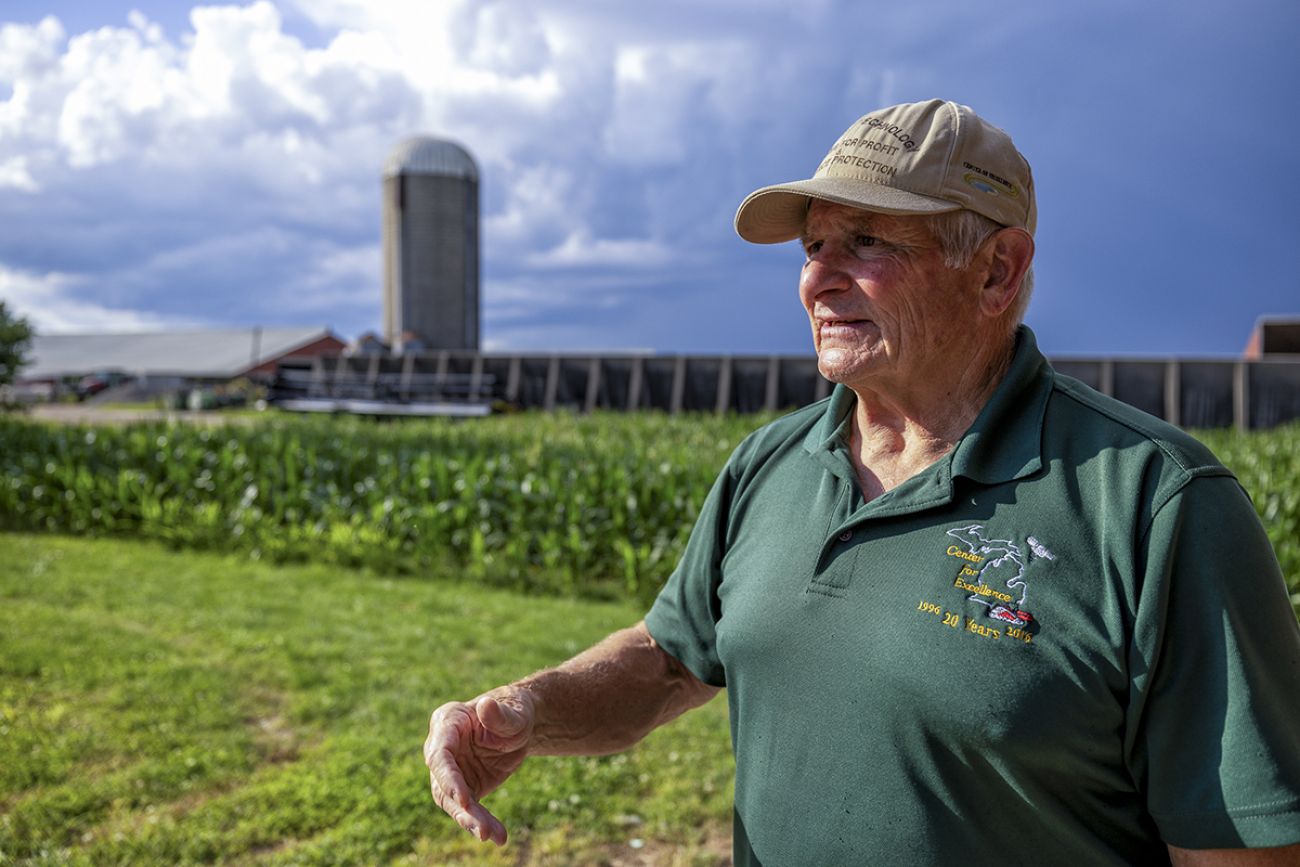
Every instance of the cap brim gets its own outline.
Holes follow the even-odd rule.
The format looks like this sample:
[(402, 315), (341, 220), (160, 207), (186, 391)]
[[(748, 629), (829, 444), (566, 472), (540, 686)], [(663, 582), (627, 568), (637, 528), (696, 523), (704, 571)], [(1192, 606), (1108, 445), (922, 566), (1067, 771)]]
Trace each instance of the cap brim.
[(849, 178), (824, 177), (764, 187), (750, 194), (740, 205), (735, 216), (735, 230), (742, 238), (753, 243), (768, 244), (784, 242), (799, 237), (802, 233), (810, 199), (817, 199), (870, 211), (894, 215), (933, 214), (960, 210), (962, 206), (956, 203), (887, 186)]

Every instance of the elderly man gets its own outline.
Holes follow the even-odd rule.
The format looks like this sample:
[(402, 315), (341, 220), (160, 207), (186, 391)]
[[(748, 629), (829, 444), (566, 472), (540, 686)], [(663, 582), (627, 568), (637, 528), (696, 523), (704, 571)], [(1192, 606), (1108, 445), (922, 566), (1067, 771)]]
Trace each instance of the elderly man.
[(560, 666), (434, 712), (425, 751), (435, 802), (478, 838), (504, 842), (505, 828), (480, 802), (531, 754), (604, 753), (624, 749), (658, 726), (728, 688), (736, 764), (735, 852), (737, 864), (1293, 864), (1300, 862), (1300, 632), (1268, 542), (1238, 482), (1195, 439), (1052, 371), (1020, 320), (1028, 300), (1036, 211), (1030, 168), (1007, 136), (963, 106), (937, 100), (871, 112), (844, 133), (811, 179), (760, 189), (741, 204), (735, 227), (750, 242), (771, 243), (800, 238), (806, 255), (799, 287), (823, 376), (837, 384), (831, 396), (754, 432), (732, 455), (703, 507), (682, 560), (646, 618)]

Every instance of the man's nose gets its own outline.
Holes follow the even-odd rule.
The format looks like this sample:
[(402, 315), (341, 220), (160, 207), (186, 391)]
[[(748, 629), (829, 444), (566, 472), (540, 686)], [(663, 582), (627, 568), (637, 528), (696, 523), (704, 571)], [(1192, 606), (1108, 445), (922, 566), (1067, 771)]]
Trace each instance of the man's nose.
[(849, 286), (851, 282), (849, 276), (837, 257), (831, 252), (823, 249), (809, 256), (805, 263), (800, 276), (800, 294), (805, 301), (809, 301), (827, 292), (841, 291)]

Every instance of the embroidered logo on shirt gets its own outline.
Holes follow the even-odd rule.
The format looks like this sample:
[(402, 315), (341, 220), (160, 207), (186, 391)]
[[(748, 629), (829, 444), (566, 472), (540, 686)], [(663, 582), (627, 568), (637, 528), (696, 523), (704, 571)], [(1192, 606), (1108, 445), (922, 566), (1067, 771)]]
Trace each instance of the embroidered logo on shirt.
[[(1008, 625), (1008, 635), (1018, 632), (1030, 634), (1038, 630), (1033, 614), (1023, 608), (1028, 590), (1025, 574), (1028, 558), (1023, 548), (1013, 540), (992, 538), (983, 525), (971, 524), (946, 531), (958, 544), (949, 544), (946, 553), (951, 557), (964, 561), (952, 585), (969, 593), (967, 599), (985, 606), (988, 617)], [(1055, 560), (1055, 555), (1031, 535), (1026, 542), (1033, 558)]]
[(931, 617), (936, 624), (982, 640), (1010, 640), (1031, 646), (1042, 625), (1024, 606), (1028, 591), (1027, 568), (1035, 575), (1048, 564), (1032, 565), (1040, 561), (1056, 561), (1056, 555), (1034, 536), (1028, 536), (1023, 545), (1011, 539), (999, 539), (982, 524), (970, 524), (947, 530), (945, 535), (954, 541), (946, 546), (945, 555), (958, 561), (958, 571), (951, 586), (966, 593), (965, 600), (984, 606), (978, 610), (954, 605), (955, 610), (922, 597), (916, 609), (922, 616)]

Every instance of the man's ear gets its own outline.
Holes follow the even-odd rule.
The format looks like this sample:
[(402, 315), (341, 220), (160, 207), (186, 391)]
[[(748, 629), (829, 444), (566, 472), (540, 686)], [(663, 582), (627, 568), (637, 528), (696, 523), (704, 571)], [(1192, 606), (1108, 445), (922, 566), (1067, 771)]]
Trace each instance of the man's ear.
[(985, 243), (986, 268), (984, 284), (980, 289), (980, 301), (981, 311), (990, 318), (998, 317), (1011, 307), (1019, 292), (1021, 283), (1032, 261), (1034, 250), (1034, 240), (1028, 232), (1020, 228), (1003, 228), (991, 236)]

